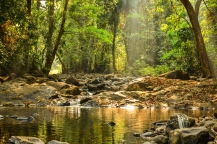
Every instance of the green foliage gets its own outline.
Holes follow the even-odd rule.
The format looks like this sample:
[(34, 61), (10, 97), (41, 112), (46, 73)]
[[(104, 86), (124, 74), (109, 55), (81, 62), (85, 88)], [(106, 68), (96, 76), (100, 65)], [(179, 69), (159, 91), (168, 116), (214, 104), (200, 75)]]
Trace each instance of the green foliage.
[(154, 67), (147, 64), (144, 61), (136, 60), (133, 65), (130, 69), (131, 74), (135, 76), (144, 76), (149, 75), (156, 76), (158, 75), (169, 71), (169, 67), (165, 65), (158, 65)]

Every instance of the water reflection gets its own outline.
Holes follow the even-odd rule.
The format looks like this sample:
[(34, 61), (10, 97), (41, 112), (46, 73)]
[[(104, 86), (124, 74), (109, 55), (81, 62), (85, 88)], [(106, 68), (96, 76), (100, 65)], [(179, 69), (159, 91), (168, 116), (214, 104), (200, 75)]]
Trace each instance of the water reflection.
[[(71, 144), (124, 144), (142, 144), (142, 139), (134, 137), (133, 134), (134, 132), (139, 133), (148, 128), (150, 123), (159, 120), (163, 120), (168, 119), (171, 114), (178, 112), (180, 112), (190, 116), (197, 117), (204, 115), (210, 115), (214, 112), (210, 111), (182, 110), (177, 111), (170, 109), (156, 109), (152, 108), (144, 109), (110, 108), (91, 108), (69, 107), (48, 107), (44, 108), (0, 108), (0, 115), (4, 115), (6, 117), (0, 121), (0, 143), (6, 143), (12, 135), (34, 136), (39, 138), (45, 142), (55, 139), (61, 141), (65, 141)], [(11, 115), (24, 116), (33, 116), (35, 119), (35, 121), (29, 123), (25, 122), (21, 122), (14, 119), (10, 118)], [(116, 126), (112, 127), (107, 123), (111, 121), (116, 121)], [(40, 115), (32, 115), (36, 113)]]

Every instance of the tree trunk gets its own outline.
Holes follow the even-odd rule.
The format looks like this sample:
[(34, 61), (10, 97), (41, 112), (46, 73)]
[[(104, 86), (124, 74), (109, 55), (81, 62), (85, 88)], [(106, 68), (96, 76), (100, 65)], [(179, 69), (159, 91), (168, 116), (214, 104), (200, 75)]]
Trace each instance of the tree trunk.
[(54, 0), (49, 0), (50, 3), (48, 7), (48, 15), (49, 25), (49, 29), (48, 33), (46, 37), (47, 41), (46, 39), (46, 60), (44, 70), (43, 70), (46, 75), (48, 75), (50, 71), (53, 60), (52, 62), (52, 49), (53, 45), (52, 44), (52, 40), (54, 29)]
[(62, 73), (67, 73), (68, 70), (67, 69), (64, 63), (58, 53), (56, 53), (56, 55), (58, 58), (62, 66)]
[(115, 20), (114, 22), (114, 26), (113, 35), (113, 39), (112, 52), (112, 58), (113, 62), (112, 60), (113, 68), (113, 72), (114, 74), (117, 73), (116, 65), (115, 58), (115, 46), (116, 38), (117, 28), (117, 24)]
[[(187, 11), (190, 21), (192, 25), (192, 28), (194, 33), (196, 44), (197, 50), (199, 55), (199, 59), (201, 64), (201, 71), (203, 76), (206, 77), (212, 76), (212, 69), (209, 60), (207, 52), (205, 46), (204, 41), (201, 30), (200, 25), (198, 19), (198, 14), (199, 8), (195, 11), (193, 7), (189, 1), (190, 0), (180, 0), (184, 6)], [(201, 1), (202, 0), (198, 0), (198, 2), (197, 3)], [(198, 5), (197, 6), (198, 8)]]
[(64, 27), (66, 19), (66, 14), (68, 5), (68, 1), (70, 0), (66, 0), (64, 7), (63, 15), (62, 20), (60, 27), (59, 33), (55, 43), (54, 48), (51, 55), (49, 55), (46, 61), (45, 66), (46, 70), (45, 68), (45, 74), (48, 75), (50, 71), (52, 64), (59, 46), (62, 35), (64, 32)]

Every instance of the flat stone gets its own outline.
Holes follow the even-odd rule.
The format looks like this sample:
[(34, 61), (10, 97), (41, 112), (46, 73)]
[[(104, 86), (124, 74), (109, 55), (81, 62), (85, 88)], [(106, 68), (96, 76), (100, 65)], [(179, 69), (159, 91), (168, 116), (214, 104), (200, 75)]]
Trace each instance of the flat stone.
[(8, 140), (11, 142), (17, 144), (43, 144), (45, 143), (41, 140), (35, 137), (21, 136), (10, 136), (12, 137)]

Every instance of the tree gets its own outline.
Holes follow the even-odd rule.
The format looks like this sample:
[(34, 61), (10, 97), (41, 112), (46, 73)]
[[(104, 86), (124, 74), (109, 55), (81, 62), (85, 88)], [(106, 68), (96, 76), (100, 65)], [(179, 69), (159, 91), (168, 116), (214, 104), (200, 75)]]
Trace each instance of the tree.
[(208, 77), (213, 75), (212, 70), (212, 68), (209, 59), (206, 49), (203, 37), (201, 30), (201, 29), (198, 18), (199, 8), (202, 0), (197, 0), (197, 2), (195, 6), (195, 10), (189, 0), (180, 0), (184, 6), (188, 14), (192, 27), (193, 30), (196, 43), (196, 45), (198, 53), (201, 66), (201, 72), (204, 77)]
[[(45, 67), (44, 71), (47, 76), (49, 73), (53, 62), (59, 46), (61, 38), (64, 32), (64, 27), (66, 19), (66, 14), (68, 5), (68, 1), (70, 0), (66, 0), (65, 3), (63, 12), (62, 21), (61, 23), (59, 32), (53, 49), (51, 53), (50, 49), (47, 54), (47, 58), (46, 60)], [(50, 36), (48, 38), (48, 46), (52, 46), (52, 41), (51, 41), (53, 30), (53, 12), (54, 8), (53, 10), (54, 1), (52, 0), (51, 9), (50, 7), (51, 11), (50, 9), (49, 14), (50, 19), (49, 26), (49, 32)]]

